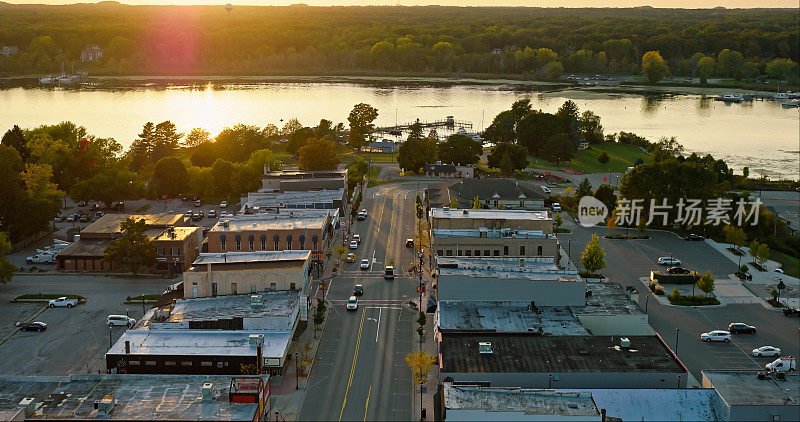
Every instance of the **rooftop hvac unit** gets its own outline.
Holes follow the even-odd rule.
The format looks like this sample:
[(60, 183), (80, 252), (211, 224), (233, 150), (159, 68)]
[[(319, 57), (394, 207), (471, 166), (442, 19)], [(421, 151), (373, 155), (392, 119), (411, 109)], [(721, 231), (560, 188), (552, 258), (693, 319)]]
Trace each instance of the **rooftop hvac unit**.
[(222, 226), (225, 227), (229, 227), (230, 221), (227, 219), (222, 221)]
[(207, 382), (202, 385), (202, 390), (201, 388), (203, 398), (209, 398), (212, 396), (213, 384), (209, 382)]
[(103, 399), (101, 399), (98, 405), (98, 411), (103, 413), (108, 414), (112, 413), (115, 402), (114, 396), (110, 395), (106, 395)]
[(18, 407), (19, 408), (23, 408), (25, 412), (26, 415), (29, 415), (33, 413), (35, 409), (35, 398), (31, 397), (26, 397), (19, 402)]
[(468, 215), (468, 211), (469, 210), (465, 209), (461, 212), (463, 212), (463, 215)]
[(255, 294), (250, 296), (250, 305), (253, 307), (259, 307), (263, 304), (261, 295)]
[(493, 354), (491, 342), (479, 342), (479, 354)]
[(249, 344), (252, 346), (256, 346), (263, 345), (264, 341), (264, 335), (262, 334), (252, 334), (250, 335), (249, 336)]
[(620, 347), (625, 349), (629, 349), (631, 347), (631, 343), (628, 337), (623, 337), (621, 338), (620, 339)]

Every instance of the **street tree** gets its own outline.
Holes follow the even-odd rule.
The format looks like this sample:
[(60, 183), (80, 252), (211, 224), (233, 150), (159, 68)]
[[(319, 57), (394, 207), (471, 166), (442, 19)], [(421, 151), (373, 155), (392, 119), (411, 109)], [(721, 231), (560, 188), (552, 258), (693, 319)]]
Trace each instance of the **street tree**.
[(473, 165), (478, 163), (483, 150), (481, 145), (470, 137), (460, 134), (455, 134), (448, 137), (446, 141), (438, 145), (438, 158), (442, 163), (466, 165), (471, 164)]
[(584, 178), (578, 186), (575, 194), (575, 198), (579, 200), (585, 196), (592, 196), (592, 186), (588, 179), (589, 178)]
[(331, 170), (336, 169), (341, 161), (340, 157), (335, 150), (335, 146), (332, 141), (323, 139), (311, 139), (305, 146), (300, 149), (298, 153), (300, 170)]
[(769, 248), (767, 244), (759, 244), (755, 257), (758, 262), (763, 266), (763, 265), (768, 259), (770, 255), (770, 253)]
[(324, 323), (326, 315), (326, 305), (324, 300), (317, 300), (317, 307), (313, 318), (314, 328), (315, 329), (314, 334), (314, 338), (316, 338), (317, 329)]
[(489, 168), (501, 168), (501, 163), (504, 157), (509, 156), (511, 159), (514, 170), (523, 170), (528, 166), (527, 149), (523, 146), (511, 143), (499, 143), (493, 147), (487, 158)]
[(405, 355), (405, 360), (411, 370), (414, 384), (423, 384), (427, 383), (429, 374), (431, 369), (431, 366), (435, 364), (436, 360), (434, 356), (422, 350)]
[(667, 64), (658, 51), (647, 51), (642, 58), (642, 72), (647, 78), (650, 83), (656, 83), (665, 77), (669, 71)]
[(359, 150), (365, 146), (369, 136), (372, 132), (374, 128), (373, 122), (378, 116), (378, 110), (366, 103), (359, 103), (354, 106), (348, 117), (348, 120), (350, 128), (348, 142), (352, 148)]
[(696, 287), (701, 291), (705, 293), (706, 297), (715, 290), (715, 282), (712, 272), (708, 271), (700, 277), (700, 278), (696, 283)]
[(741, 252), (741, 247), (745, 245), (746, 239), (746, 235), (743, 230), (739, 227), (728, 224), (723, 229), (723, 234), (727, 242), (735, 247), (739, 252), (739, 261), (738, 266), (741, 266), (741, 258), (743, 254)]
[(145, 270), (156, 263), (156, 255), (155, 248), (152, 242), (146, 234), (147, 226), (145, 220), (143, 219), (137, 221), (132, 218), (128, 218), (120, 223), (120, 228), (122, 235), (113, 241), (106, 247), (104, 261), (109, 262), (117, 262), (122, 266), (128, 268), (135, 276), (143, 267)]
[(595, 274), (606, 267), (606, 263), (604, 259), (605, 255), (604, 249), (599, 244), (599, 239), (597, 235), (593, 233), (591, 239), (587, 244), (585, 249), (581, 254), (581, 263), (585, 270), (590, 273)]
[(554, 217), (553, 220), (554, 225), (557, 229), (558, 228), (563, 224), (563, 219), (560, 213), (561, 212), (557, 212)]
[(6, 233), (4, 232), (0, 232), (0, 283), (4, 285), (10, 282), (17, 267), (7, 260), (6, 256), (11, 250), (11, 244)]
[(188, 185), (188, 173), (186, 167), (179, 158), (173, 156), (161, 158), (156, 164), (150, 184), (151, 193), (155, 194), (156, 196), (165, 195), (169, 197), (173, 197), (186, 192)]

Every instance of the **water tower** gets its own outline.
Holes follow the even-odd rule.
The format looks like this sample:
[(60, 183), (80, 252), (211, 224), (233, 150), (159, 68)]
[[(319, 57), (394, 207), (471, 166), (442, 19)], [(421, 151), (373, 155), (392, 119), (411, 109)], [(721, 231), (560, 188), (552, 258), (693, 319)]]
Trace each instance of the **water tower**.
[(230, 3), (227, 3), (224, 7), (224, 8), (228, 14), (229, 17), (233, 7), (234, 6)]

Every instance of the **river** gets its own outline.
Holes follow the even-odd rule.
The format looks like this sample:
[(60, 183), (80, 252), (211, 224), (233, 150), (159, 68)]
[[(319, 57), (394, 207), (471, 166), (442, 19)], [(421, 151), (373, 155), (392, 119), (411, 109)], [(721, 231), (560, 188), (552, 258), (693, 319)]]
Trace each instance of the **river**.
[(240, 123), (264, 126), (271, 123), (279, 126), (294, 116), (305, 125), (314, 125), (322, 118), (344, 123), (354, 104), (365, 102), (379, 108), (378, 126), (387, 126), (416, 120), (433, 121), (452, 115), (456, 120), (472, 122), (476, 131), (488, 126), (497, 113), (508, 108), (517, 99), (530, 97), (535, 109), (553, 112), (567, 99), (574, 100), (581, 110), (591, 110), (600, 116), (606, 133), (622, 131), (633, 132), (652, 140), (673, 135), (689, 151), (725, 159), (738, 174), (745, 165), (750, 167), (751, 175), (800, 179), (800, 114), (797, 109), (786, 109), (772, 101), (756, 101), (734, 104), (713, 101), (711, 96), (632, 93), (570, 89), (544, 91), (508, 84), (411, 84), (328, 82), (210, 82), (199, 84), (147, 84), (131, 87), (88, 86), (76, 88), (13, 87), (0, 90), (0, 129), (5, 130), (15, 124), (27, 128), (69, 120), (86, 127), (91, 134), (100, 137), (112, 137), (127, 147), (141, 130), (143, 123), (170, 120), (186, 133), (193, 127), (201, 127), (215, 134), (225, 127)]

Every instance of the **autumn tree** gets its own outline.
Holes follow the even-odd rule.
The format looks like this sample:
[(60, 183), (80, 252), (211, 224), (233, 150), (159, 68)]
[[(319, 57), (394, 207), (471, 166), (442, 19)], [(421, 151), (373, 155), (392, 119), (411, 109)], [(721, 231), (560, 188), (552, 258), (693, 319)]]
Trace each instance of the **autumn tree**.
[(298, 153), (299, 159), (299, 168), (303, 170), (332, 170), (337, 168), (341, 161), (341, 159), (335, 150), (335, 146), (332, 141), (321, 139), (311, 139), (305, 146), (300, 149)]
[(642, 72), (647, 78), (650, 83), (655, 83), (661, 80), (668, 74), (669, 68), (664, 60), (658, 51), (647, 51), (642, 58)]
[(715, 282), (712, 272), (708, 271), (700, 277), (700, 278), (695, 284), (697, 288), (701, 291), (705, 293), (706, 297), (715, 290)]
[(137, 221), (132, 218), (128, 218), (120, 223), (120, 229), (122, 234), (119, 238), (114, 240), (106, 247), (104, 261), (109, 262), (115, 262), (128, 269), (135, 275), (143, 268), (148, 268), (156, 263), (156, 255), (155, 248), (152, 242), (146, 234), (147, 226), (145, 220), (143, 219)]
[(723, 228), (723, 234), (727, 242), (735, 247), (740, 252), (739, 257), (739, 262), (737, 266), (741, 267), (741, 260), (742, 254), (740, 248), (745, 245), (746, 239), (746, 235), (743, 230), (739, 227), (734, 226), (729, 224)]
[(435, 364), (436, 360), (434, 356), (422, 350), (405, 355), (405, 360), (411, 370), (414, 384), (423, 384), (427, 383), (431, 366)]

